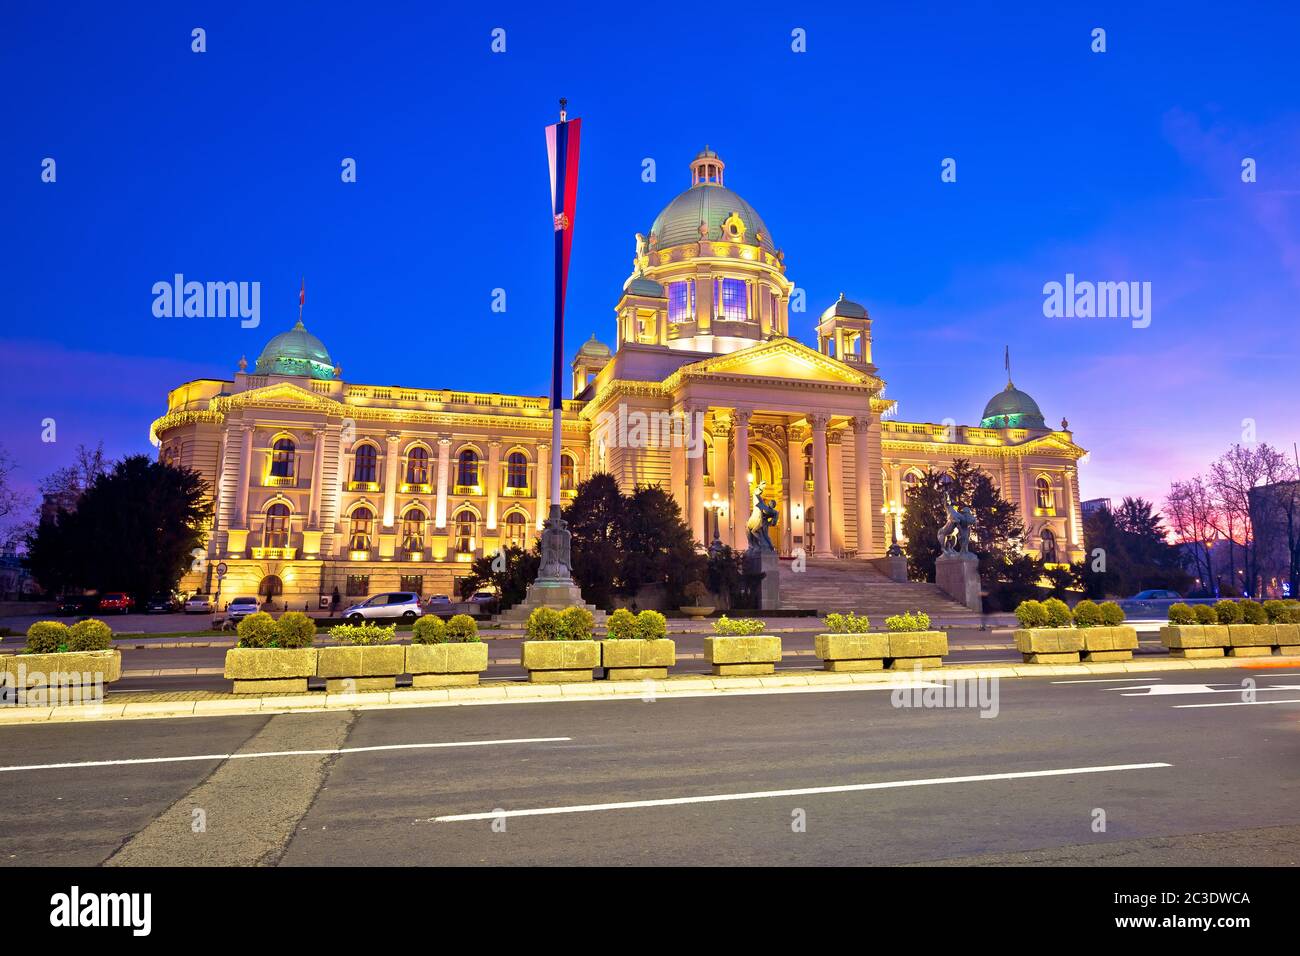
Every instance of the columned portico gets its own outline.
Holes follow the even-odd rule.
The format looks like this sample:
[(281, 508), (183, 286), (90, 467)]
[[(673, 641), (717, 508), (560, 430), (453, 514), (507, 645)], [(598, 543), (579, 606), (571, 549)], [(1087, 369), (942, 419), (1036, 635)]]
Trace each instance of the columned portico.
[(854, 439), (855, 483), (857, 511), (857, 549), (860, 556), (874, 554), (874, 505), (871, 494), (870, 442), (871, 438), (871, 420), (869, 416), (858, 416), (851, 419)]
[(733, 442), (734, 456), (733, 490), (731, 511), (733, 518), (732, 523), (733, 547), (742, 551), (748, 547), (747, 522), (751, 509), (749, 476), (750, 470), (749, 447), (749, 429), (752, 412), (746, 409), (737, 409), (734, 414)]
[(815, 513), (814, 517), (815, 537), (815, 557), (834, 557), (831, 547), (830, 484), (827, 449), (827, 426), (829, 422), (829, 416), (821, 413), (814, 413), (807, 416), (813, 431), (813, 456)]

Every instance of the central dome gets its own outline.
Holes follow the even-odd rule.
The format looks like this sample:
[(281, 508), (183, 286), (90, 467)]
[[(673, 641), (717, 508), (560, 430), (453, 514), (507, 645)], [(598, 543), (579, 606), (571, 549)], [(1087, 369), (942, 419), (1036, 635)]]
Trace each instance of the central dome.
[(1006, 388), (989, 400), (984, 410), (981, 427), (988, 428), (1020, 428), (1041, 429), (1046, 428), (1044, 418), (1035, 400), (1028, 394), (1015, 388), (1009, 381)]
[(292, 329), (274, 336), (264, 348), (255, 365), (255, 373), (262, 374), (297, 375), (330, 381), (334, 376), (334, 364), (323, 343), (307, 331), (300, 318)]
[[(771, 235), (765, 223), (749, 203), (722, 183), (723, 163), (716, 153), (706, 147), (691, 164), (693, 184), (690, 188), (673, 199), (655, 218), (650, 231), (656, 249), (699, 242), (702, 238), (714, 241), (735, 241), (759, 246), (770, 252), (776, 251)], [(701, 236), (701, 222), (705, 227), (705, 234)]]

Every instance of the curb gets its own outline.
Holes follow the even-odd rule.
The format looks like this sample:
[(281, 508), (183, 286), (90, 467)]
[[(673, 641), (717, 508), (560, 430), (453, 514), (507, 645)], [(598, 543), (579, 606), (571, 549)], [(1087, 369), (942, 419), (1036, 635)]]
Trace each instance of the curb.
[(0, 707), (0, 725), (160, 718), (276, 714), (345, 710), (366, 710), (540, 702), (613, 700), (639, 696), (653, 699), (793, 693), (814, 693), (897, 688), (940, 679), (1053, 677), (1300, 666), (1300, 656), (1270, 658), (1167, 660), (1059, 665), (1025, 664), (1002, 665), (960, 664), (919, 671), (880, 671), (860, 673), (834, 673), (818, 670), (753, 677), (719, 677), (692, 675), (661, 680), (546, 684), (495, 682), (473, 687), (441, 689), (408, 689), (348, 694), (311, 694), (289, 695), (106, 702), (99, 705), (44, 707)]

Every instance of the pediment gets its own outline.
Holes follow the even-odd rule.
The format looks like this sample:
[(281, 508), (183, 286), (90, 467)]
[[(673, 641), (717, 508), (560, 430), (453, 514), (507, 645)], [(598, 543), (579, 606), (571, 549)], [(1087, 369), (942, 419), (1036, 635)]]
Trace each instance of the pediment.
[(723, 376), (743, 378), (784, 379), (807, 384), (821, 382), (839, 385), (859, 385), (880, 388), (884, 383), (873, 375), (822, 354), (793, 339), (784, 338), (771, 340), (739, 351), (712, 357), (682, 367), (674, 374), (673, 379), (688, 380), (694, 378)]

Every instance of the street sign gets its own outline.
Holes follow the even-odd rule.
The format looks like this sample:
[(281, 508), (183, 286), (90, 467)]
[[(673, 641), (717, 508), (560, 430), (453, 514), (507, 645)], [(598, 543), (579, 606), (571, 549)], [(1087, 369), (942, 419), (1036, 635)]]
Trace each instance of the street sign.
[(216, 567), (216, 574), (219, 579), (224, 577), (226, 574), (228, 569), (225, 562), (220, 562)]

